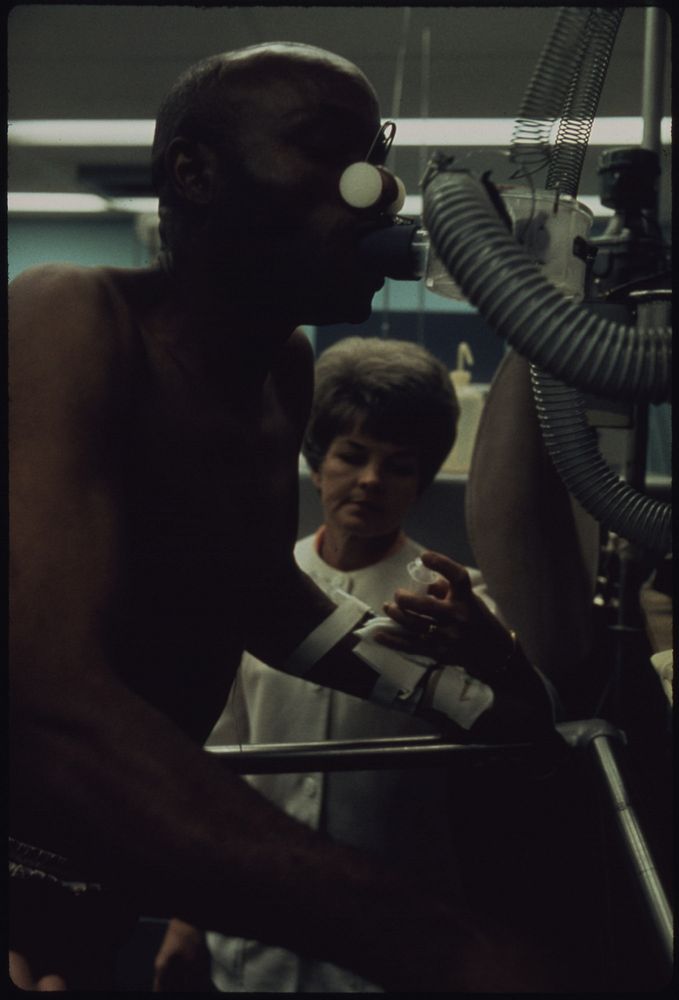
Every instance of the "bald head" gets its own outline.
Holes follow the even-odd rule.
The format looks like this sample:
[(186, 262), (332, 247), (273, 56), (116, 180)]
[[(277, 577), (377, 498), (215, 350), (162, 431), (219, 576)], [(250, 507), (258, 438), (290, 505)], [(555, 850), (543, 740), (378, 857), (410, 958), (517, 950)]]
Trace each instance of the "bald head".
[(296, 42), (281, 41), (263, 43), (224, 53), (216, 57), (223, 60), (231, 66), (240, 66), (251, 65), (259, 67), (266, 63), (278, 63), (285, 69), (301, 68), (316, 65), (331, 70), (360, 78), (368, 89), (372, 89), (366, 77), (353, 63), (341, 56), (318, 47)]
[(170, 144), (177, 136), (192, 140), (226, 143), (235, 138), (251, 106), (265, 99), (275, 103), (275, 85), (283, 82), (289, 88), (297, 85), (309, 103), (320, 89), (334, 85), (355, 89), (356, 98), (369, 103), (377, 116), (378, 103), (374, 89), (363, 73), (349, 60), (317, 47), (291, 42), (271, 42), (252, 46), (212, 56), (192, 66), (180, 76), (164, 100), (157, 117), (152, 154), (152, 169), (154, 186), (162, 198), (166, 193), (166, 154)]

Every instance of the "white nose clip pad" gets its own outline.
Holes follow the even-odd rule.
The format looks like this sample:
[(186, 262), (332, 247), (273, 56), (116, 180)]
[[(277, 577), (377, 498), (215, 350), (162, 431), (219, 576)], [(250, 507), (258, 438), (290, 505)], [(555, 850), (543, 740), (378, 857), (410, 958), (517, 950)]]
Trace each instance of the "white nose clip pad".
[(384, 168), (363, 161), (352, 164), (344, 170), (339, 183), (340, 194), (346, 204), (353, 208), (364, 209), (379, 207), (388, 214), (395, 215), (402, 209), (406, 195), (405, 187), (401, 179)]

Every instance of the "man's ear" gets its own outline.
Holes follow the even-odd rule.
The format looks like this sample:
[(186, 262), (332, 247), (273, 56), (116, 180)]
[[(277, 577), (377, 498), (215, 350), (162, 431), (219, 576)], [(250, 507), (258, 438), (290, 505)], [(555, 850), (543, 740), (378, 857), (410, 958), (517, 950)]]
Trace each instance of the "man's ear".
[(321, 477), (320, 472), (316, 470), (310, 469), (310, 478), (313, 484), (320, 493), (321, 487)]
[(187, 201), (197, 205), (206, 205), (210, 203), (214, 194), (217, 171), (217, 157), (213, 150), (201, 142), (186, 139), (179, 136), (172, 140), (166, 151), (166, 169), (175, 190)]

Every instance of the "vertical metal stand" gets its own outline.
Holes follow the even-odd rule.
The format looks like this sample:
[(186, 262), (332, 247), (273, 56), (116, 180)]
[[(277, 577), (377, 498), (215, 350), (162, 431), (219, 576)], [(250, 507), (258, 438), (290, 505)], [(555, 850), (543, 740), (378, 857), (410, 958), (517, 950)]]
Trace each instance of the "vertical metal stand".
[(659, 154), (661, 149), (661, 124), (663, 104), (664, 51), (666, 27), (666, 14), (662, 9), (650, 7), (645, 14), (645, 27), (642, 96), (643, 135), (642, 146)]
[(634, 876), (640, 888), (664, 955), (670, 968), (673, 960), (673, 915), (634, 809), (628, 798), (626, 788), (616, 761), (610, 736), (603, 733), (593, 737), (590, 743), (591, 750), (598, 767), (615, 816), (617, 827)]

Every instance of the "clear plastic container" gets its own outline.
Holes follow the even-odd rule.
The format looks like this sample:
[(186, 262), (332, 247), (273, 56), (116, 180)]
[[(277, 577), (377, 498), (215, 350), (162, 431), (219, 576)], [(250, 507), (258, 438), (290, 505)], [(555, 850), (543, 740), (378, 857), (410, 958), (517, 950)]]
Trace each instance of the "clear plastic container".
[(439, 575), (435, 572), (425, 567), (419, 556), (408, 564), (407, 569), (412, 582), (407, 588), (416, 594), (426, 595), (429, 585), (439, 579)]
[[(515, 239), (543, 269), (545, 276), (565, 295), (578, 302), (583, 298), (586, 273), (586, 262), (575, 252), (576, 238), (587, 239), (592, 225), (593, 214), (587, 207), (569, 195), (557, 196), (557, 192), (515, 187), (500, 192), (513, 226)], [(430, 246), (424, 279), (426, 287), (431, 291), (451, 299), (464, 300), (465, 296), (458, 284), (450, 275), (432, 248)]]
[(575, 251), (577, 239), (587, 240), (592, 225), (593, 213), (584, 205), (569, 195), (558, 195), (555, 191), (534, 191), (516, 188), (500, 192), (513, 224), (515, 238), (544, 270), (545, 276), (564, 294), (577, 301), (583, 298), (587, 263)]

